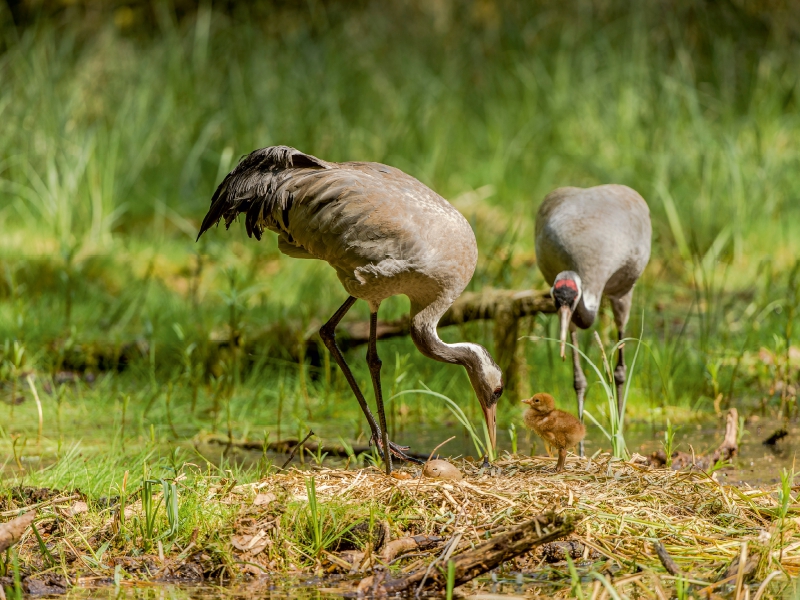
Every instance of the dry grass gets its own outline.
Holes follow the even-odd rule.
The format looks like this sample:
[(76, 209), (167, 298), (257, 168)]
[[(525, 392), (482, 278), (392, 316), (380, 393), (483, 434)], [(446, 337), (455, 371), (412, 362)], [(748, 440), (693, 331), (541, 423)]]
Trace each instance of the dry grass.
[[(48, 570), (37, 538), (30, 530), (18, 546), (25, 573), (60, 573), (74, 583), (112, 579), (116, 568), (123, 583), (144, 579), (257, 576), (279, 573), (299, 575), (350, 573), (345, 589), (375, 568), (383, 568), (381, 556), (387, 541), (413, 535), (439, 536), (441, 543), (393, 560), (390, 568), (404, 573), (426, 567), (446, 549), (453, 554), (473, 547), (489, 536), (548, 510), (571, 516), (577, 524), (572, 538), (584, 543), (584, 560), (577, 560), (577, 572), (588, 597), (612, 586), (622, 597), (647, 589), (652, 598), (686, 584), (698, 592), (706, 587), (735, 598), (751, 585), (753, 595), (770, 573), (779, 572), (770, 585), (773, 594), (800, 572), (800, 506), (792, 495), (783, 503), (780, 488), (749, 489), (721, 485), (705, 472), (677, 472), (620, 461), (604, 453), (591, 459), (569, 458), (565, 472), (553, 473), (555, 458), (506, 456), (486, 471), (470, 461), (455, 461), (465, 477), (461, 482), (417, 478), (419, 469), (401, 468), (411, 479), (388, 478), (375, 468), (352, 470), (321, 468), (311, 471), (291, 469), (244, 486), (221, 480), (190, 483), (202, 501), (194, 510), (219, 514), (218, 537), (202, 535), (186, 546), (164, 541), (145, 554), (136, 535), (125, 537), (113, 509), (74, 510), (74, 497), (66, 505), (50, 502), (39, 506), (38, 531), (58, 564)], [(542, 573), (566, 595), (574, 582), (565, 564), (549, 567), (537, 554), (516, 559), (503, 570), (534, 577), (541, 583)], [(686, 583), (665, 572), (652, 545), (659, 540), (676, 562)], [(141, 516), (141, 500), (128, 506), (126, 524)], [(315, 499), (309, 502), (309, 483), (313, 475)], [(743, 569), (730, 565), (744, 553)], [(98, 559), (98, 547), (109, 542)], [(319, 527), (314, 539), (314, 518)]]

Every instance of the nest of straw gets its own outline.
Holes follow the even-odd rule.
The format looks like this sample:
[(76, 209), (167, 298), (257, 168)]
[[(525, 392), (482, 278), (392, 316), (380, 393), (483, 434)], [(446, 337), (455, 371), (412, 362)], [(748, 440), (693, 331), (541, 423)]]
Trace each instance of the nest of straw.
[[(27, 504), (39, 511), (38, 536), (28, 529), (17, 546), (24, 572), (33, 579), (49, 573), (60, 563), (64, 586), (76, 582), (109, 581), (120, 565), (129, 584), (138, 579), (234, 579), (251, 574), (259, 581), (284, 573), (295, 576), (343, 574), (352, 590), (371, 573), (390, 570), (395, 578), (443, 564), (442, 560), (468, 552), (491, 537), (547, 512), (575, 527), (563, 548), (541, 547), (506, 564), (505, 571), (548, 580), (548, 594), (559, 588), (569, 590), (576, 578), (564, 564), (548, 566), (568, 553), (577, 565), (579, 576), (607, 577), (606, 583), (626, 595), (632, 585), (651, 597), (667, 597), (679, 579), (698, 590), (740, 592), (772, 578), (772, 586), (800, 574), (800, 511), (795, 488), (753, 488), (722, 485), (704, 471), (681, 472), (647, 466), (641, 456), (625, 462), (604, 454), (588, 459), (569, 457), (565, 472), (554, 473), (555, 458), (506, 456), (486, 469), (468, 460), (453, 460), (464, 479), (447, 481), (422, 477), (419, 467), (402, 466), (392, 478), (374, 467), (354, 470), (327, 468), (280, 471), (258, 482), (239, 485), (233, 480), (199, 474), (194, 479), (176, 478), (183, 497), (198, 497), (194, 510), (215, 521), (211, 530), (185, 538), (159, 537), (148, 552), (142, 549), (135, 524), (145, 519), (140, 498), (126, 505), (124, 523), (117, 508), (93, 508), (75, 494)], [(22, 505), (2, 513), (4, 520), (27, 510)], [(161, 533), (166, 525), (165, 515), (159, 513)]]
[[(423, 534), (451, 541), (458, 536), (457, 552), (472, 548), (491, 535), (549, 510), (572, 517), (576, 524), (571, 540), (579, 542), (584, 562), (599, 558), (608, 573), (627, 574), (632, 586), (647, 573), (667, 583), (676, 577), (665, 572), (654, 545), (660, 542), (679, 567), (681, 576), (700, 585), (712, 585), (742, 558), (743, 541), (747, 550), (746, 581), (760, 581), (777, 569), (794, 578), (800, 571), (800, 524), (794, 504), (781, 519), (778, 489), (738, 488), (719, 484), (713, 476), (701, 471), (679, 472), (645, 466), (638, 456), (626, 463), (604, 454), (591, 459), (570, 458), (566, 472), (553, 473), (554, 458), (506, 456), (487, 470), (467, 460), (453, 461), (465, 477), (460, 481), (445, 481), (420, 477), (419, 469), (402, 467), (409, 479), (390, 478), (374, 467), (353, 471), (322, 468), (311, 472), (292, 469), (250, 486), (260, 507), (252, 504), (243, 508), (239, 535), (258, 536), (271, 541), (238, 553), (239, 559), (251, 566), (260, 565), (262, 572), (308, 569), (331, 572), (365, 573), (380, 564), (379, 546), (392, 538)], [(302, 517), (295, 508), (308, 502), (308, 479), (314, 477), (317, 506), (349, 507), (351, 513), (371, 514), (366, 505), (382, 507), (384, 534), (371, 536), (366, 552), (353, 561), (346, 551), (325, 550), (314, 558), (292, 544), (288, 528), (303, 528)], [(395, 560), (390, 567), (406, 572), (422, 567), (441, 551), (441, 546), (430, 551), (413, 553), (408, 561)], [(532, 573), (543, 566), (548, 549), (516, 560), (515, 570)], [(295, 507), (290, 521), (278, 517), (289, 506)], [(308, 567), (308, 559), (317, 559), (314, 567)]]

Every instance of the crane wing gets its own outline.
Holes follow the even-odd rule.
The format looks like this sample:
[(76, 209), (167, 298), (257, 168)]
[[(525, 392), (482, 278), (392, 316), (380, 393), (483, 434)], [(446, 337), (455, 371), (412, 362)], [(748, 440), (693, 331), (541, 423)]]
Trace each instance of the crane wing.
[(227, 228), (240, 213), (246, 214), (245, 222), (248, 235), (261, 239), (265, 220), (276, 208), (285, 209), (292, 199), (290, 191), (284, 185), (298, 169), (314, 171), (333, 168), (332, 164), (287, 146), (276, 146), (256, 150), (244, 157), (234, 169), (229, 173), (218, 187), (212, 198), (211, 206), (202, 223), (197, 239), (212, 226), (224, 219)]

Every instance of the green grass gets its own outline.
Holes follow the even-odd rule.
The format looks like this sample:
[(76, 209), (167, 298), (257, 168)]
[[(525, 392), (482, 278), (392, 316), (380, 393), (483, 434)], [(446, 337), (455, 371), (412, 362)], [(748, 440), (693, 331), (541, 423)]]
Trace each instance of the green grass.
[[(680, 421), (731, 402), (789, 415), (797, 402), (772, 384), (797, 378), (789, 353), (797, 327), (796, 258), (800, 253), (800, 115), (797, 86), (797, 50), (777, 27), (763, 31), (743, 26), (727, 8), (659, 3), (501, 4), (456, 0), (439, 3), (253, 9), (254, 13), (208, 13), (208, 5), (181, 20), (162, 10), (157, 30), (118, 26), (109, 15), (94, 31), (45, 19), (21, 30), (10, 27), (6, 7), (1, 8), (0, 103), (0, 330), (3, 395), (27, 397), (19, 407), (0, 405), (0, 448), (17, 443), (30, 458), (38, 421), (21, 374), (33, 369), (44, 377), (65, 369), (108, 367), (108, 347), (127, 350), (126, 371), (43, 396), (45, 426), (40, 455), (63, 456), (83, 436), (82, 452), (135, 455), (156, 439), (157, 452), (200, 431), (217, 430), (242, 436), (303, 435), (309, 427), (330, 439), (356, 440), (365, 425), (346, 384), (320, 344), (316, 357), (304, 344), (346, 297), (331, 268), (281, 256), (272, 237), (257, 244), (239, 226), (210, 232), (197, 244), (193, 239), (215, 186), (241, 155), (257, 147), (283, 142), (331, 160), (376, 160), (404, 169), (452, 200), (474, 225), (482, 256), (469, 289), (543, 287), (533, 252), (533, 215), (544, 194), (558, 186), (624, 182), (641, 192), (651, 207), (654, 230), (653, 258), (637, 289), (629, 332), (641, 331), (649, 351), (641, 354), (626, 413), (630, 420)], [(470, 422), (480, 422), (480, 412), (463, 369), (426, 360), (405, 339), (380, 343), (387, 396), (424, 385), (459, 402)], [(545, 343), (524, 344), (528, 391), (552, 391), (561, 407), (573, 408), (570, 366), (554, 359), (554, 349)], [(446, 407), (423, 396), (407, 394), (390, 403), (390, 421), (412, 445), (414, 426), (448, 418)], [(467, 339), (492, 346), (491, 325), (475, 323), (441, 332), (448, 342)], [(553, 321), (541, 316), (523, 325), (523, 333), (553, 338)], [(371, 389), (361, 349), (347, 355), (364, 390)], [(129, 465), (111, 461), (103, 485), (75, 476), (76, 485), (109, 486)], [(501, 429), (518, 420), (520, 407), (504, 399), (498, 416)], [(383, 305), (381, 317), (397, 317), (409, 308), (406, 298), (393, 298)], [(615, 335), (607, 310), (597, 326), (605, 343)], [(607, 401), (595, 385), (586, 396), (590, 411)], [(601, 357), (586, 334), (581, 347), (597, 363)], [(232, 337), (241, 345), (221, 348), (215, 341)], [(357, 304), (352, 317), (367, 319), (367, 307)], [(775, 355), (771, 365), (758, 358), (761, 348)], [(243, 352), (248, 340), (260, 340), (250, 355)], [(86, 423), (104, 432), (91, 440)]]

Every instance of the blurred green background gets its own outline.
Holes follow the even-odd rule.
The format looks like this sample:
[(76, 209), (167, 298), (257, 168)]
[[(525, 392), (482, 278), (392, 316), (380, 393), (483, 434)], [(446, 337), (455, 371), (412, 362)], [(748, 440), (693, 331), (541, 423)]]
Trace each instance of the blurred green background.
[[(329, 160), (368, 160), (391, 164), (413, 175), (453, 202), (473, 224), (482, 254), (470, 290), (544, 288), (533, 248), (533, 217), (544, 195), (557, 186), (620, 183), (636, 188), (650, 204), (654, 233), (652, 260), (637, 289), (629, 332), (646, 343), (632, 376), (630, 418), (661, 427), (667, 418), (688, 420), (734, 405), (746, 413), (790, 417), (796, 412), (798, 272), (800, 241), (800, 8), (788, 0), (759, 2), (566, 0), (547, 2), (464, 0), (205, 2), (37, 1), (0, 3), (0, 429), (0, 447), (32, 445), (39, 417), (25, 374), (36, 372), (44, 413), (45, 455), (83, 437), (106, 449), (109, 440), (186, 439), (201, 431), (226, 430), (234, 436), (299, 435), (311, 427), (325, 439), (358, 439), (365, 425), (345, 382), (316, 341), (316, 331), (346, 297), (328, 265), (282, 257), (271, 234), (259, 243), (246, 237), (243, 226), (214, 230), (195, 243), (196, 232), (216, 185), (241, 156), (258, 147), (284, 143)], [(403, 338), (379, 343), (388, 393), (426, 386), (454, 398), (477, 423), (481, 415), (463, 369), (426, 360)], [(545, 341), (520, 346), (526, 366), (522, 391), (552, 391), (563, 408), (573, 408), (571, 369)], [(408, 394), (390, 402), (392, 433), (412, 446), (420, 424), (453, 422), (449, 410), (430, 397)], [(491, 323), (473, 323), (441, 331), (444, 339), (477, 341), (493, 348)], [(554, 320), (541, 315), (522, 324), (523, 334), (554, 335)], [(518, 399), (506, 394), (500, 408), (500, 429), (519, 419)], [(347, 354), (364, 389), (372, 392), (361, 348)], [(381, 318), (398, 318), (409, 306), (404, 297), (383, 305)], [(604, 402), (597, 385), (590, 386), (588, 409), (601, 418)], [(605, 340), (614, 336), (608, 310), (597, 326)], [(588, 353), (600, 357), (589, 335), (582, 336)], [(367, 318), (366, 305), (358, 305), (349, 318)]]

